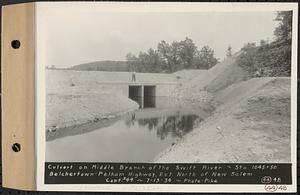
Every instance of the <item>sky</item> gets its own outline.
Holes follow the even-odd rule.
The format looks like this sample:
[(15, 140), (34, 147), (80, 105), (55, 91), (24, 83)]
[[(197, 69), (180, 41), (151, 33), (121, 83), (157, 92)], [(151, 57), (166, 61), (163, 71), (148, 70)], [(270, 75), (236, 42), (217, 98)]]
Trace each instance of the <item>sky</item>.
[(101, 11), (98, 6), (83, 8), (79, 6), (46, 6), (38, 12), (37, 30), (39, 49), (40, 55), (43, 56), (45, 66), (52, 65), (62, 68), (84, 63), (102, 60), (124, 60), (127, 53), (137, 54), (141, 51), (148, 51), (149, 48), (156, 48), (158, 43), (162, 40), (169, 42), (183, 40), (187, 37), (191, 38), (199, 49), (206, 45), (210, 46), (215, 52), (215, 56), (221, 60), (225, 58), (227, 46), (231, 45), (234, 52), (239, 51), (244, 44), (250, 42), (258, 42), (262, 39), (273, 40), (273, 32), (279, 22), (273, 20), (277, 14), (273, 11), (253, 12), (177, 12), (117, 12)]

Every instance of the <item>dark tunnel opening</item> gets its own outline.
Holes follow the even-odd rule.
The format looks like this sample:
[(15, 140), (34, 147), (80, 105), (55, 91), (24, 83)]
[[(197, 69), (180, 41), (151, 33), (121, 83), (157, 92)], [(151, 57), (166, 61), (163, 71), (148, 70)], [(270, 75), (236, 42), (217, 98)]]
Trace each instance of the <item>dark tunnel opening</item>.
[(137, 102), (140, 106), (140, 108), (152, 108), (156, 106), (156, 86), (141, 86), (136, 85), (132, 86), (129, 86), (129, 98)]
[(129, 98), (138, 103), (141, 109), (143, 106), (143, 99), (142, 86), (129, 86)]
[(144, 108), (151, 108), (156, 107), (156, 87), (154, 86), (144, 86)]

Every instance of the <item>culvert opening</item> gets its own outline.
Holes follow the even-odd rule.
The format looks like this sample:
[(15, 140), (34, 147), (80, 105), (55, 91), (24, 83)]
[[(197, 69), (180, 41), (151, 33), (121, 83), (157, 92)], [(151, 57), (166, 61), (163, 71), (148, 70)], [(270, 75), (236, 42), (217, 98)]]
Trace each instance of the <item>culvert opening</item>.
[(142, 86), (129, 86), (129, 98), (137, 102), (140, 106), (141, 108), (143, 105), (143, 97)]
[(151, 108), (156, 107), (156, 86), (139, 86), (135, 85), (133, 86), (129, 86), (129, 98), (137, 102), (140, 106), (140, 108)]
[(155, 107), (156, 105), (156, 87), (154, 86), (144, 86), (144, 108), (148, 108)]

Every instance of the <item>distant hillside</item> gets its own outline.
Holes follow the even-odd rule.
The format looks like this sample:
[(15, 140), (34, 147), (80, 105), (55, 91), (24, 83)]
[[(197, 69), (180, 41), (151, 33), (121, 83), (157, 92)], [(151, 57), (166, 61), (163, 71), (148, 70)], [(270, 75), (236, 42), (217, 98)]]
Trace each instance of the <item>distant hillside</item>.
[(93, 62), (82, 64), (76, 65), (70, 68), (71, 69), (75, 70), (88, 71), (129, 71), (129, 67), (126, 61), (95, 61), (97, 62)]

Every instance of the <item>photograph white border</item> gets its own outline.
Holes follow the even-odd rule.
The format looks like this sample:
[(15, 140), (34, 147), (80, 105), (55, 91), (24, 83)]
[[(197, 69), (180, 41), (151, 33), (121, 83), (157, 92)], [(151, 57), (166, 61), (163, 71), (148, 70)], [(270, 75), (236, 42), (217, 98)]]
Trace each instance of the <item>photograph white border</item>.
[[(50, 6), (61, 6), (62, 8), (70, 6), (80, 6), (80, 9), (87, 9), (90, 7), (98, 6), (100, 12), (192, 12), (248, 12), (271, 11), (276, 11), (293, 10), (292, 54), (291, 94), (291, 153), (292, 173), (293, 185), (287, 185), (287, 192), (297, 192), (297, 163), (296, 154), (297, 147), (296, 143), (297, 129), (297, 44), (298, 36), (297, 32), (298, 28), (298, 3), (252, 3), (248, 2), (244, 3), (217, 3), (183, 2), (164, 3), (160, 2), (153, 3), (147, 2), (39, 2), (35, 4), (36, 44), (36, 98), (36, 112), (35, 116), (36, 134), (36, 180), (37, 190), (46, 191), (95, 191), (140, 192), (265, 192), (264, 185), (223, 185), (215, 184), (211, 185), (199, 184), (82, 184), (78, 185), (72, 184), (44, 184), (45, 152), (45, 145), (46, 141), (45, 134), (45, 101), (46, 97), (45, 86), (45, 63), (43, 55), (47, 54), (46, 47), (40, 40), (39, 28), (40, 20), (39, 16)], [(281, 193), (283, 191), (276, 191)]]

